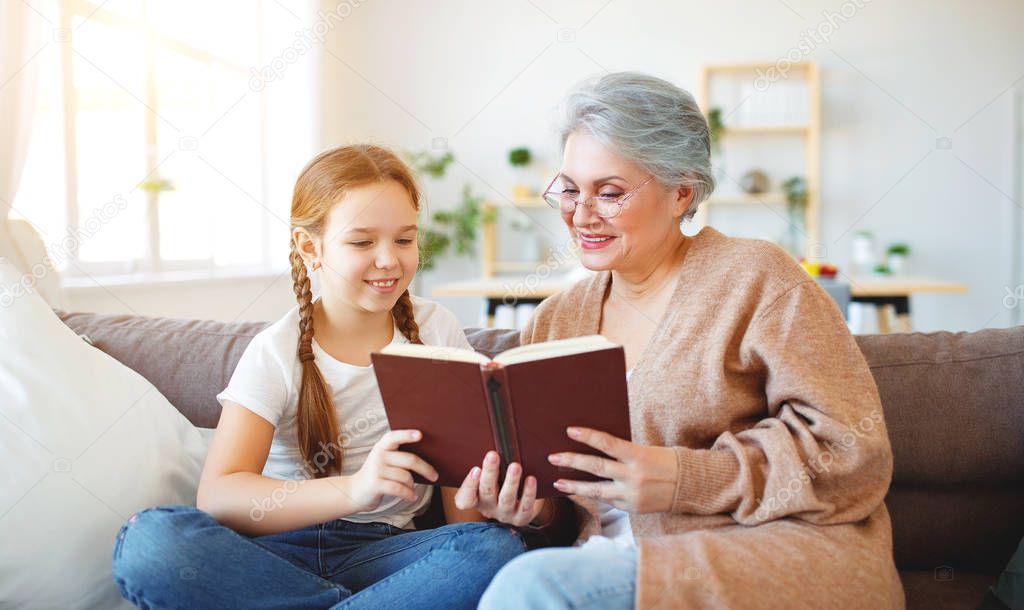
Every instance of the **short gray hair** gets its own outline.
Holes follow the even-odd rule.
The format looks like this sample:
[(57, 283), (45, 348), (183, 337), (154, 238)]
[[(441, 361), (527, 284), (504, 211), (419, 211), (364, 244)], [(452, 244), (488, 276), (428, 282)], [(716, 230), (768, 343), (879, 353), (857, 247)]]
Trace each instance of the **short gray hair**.
[(579, 83), (570, 92), (564, 102), (564, 114), (560, 128), (561, 148), (563, 152), (568, 137), (575, 129), (584, 128), (605, 145), (649, 171), (663, 186), (691, 185), (694, 189), (694, 198), (682, 218), (689, 219), (694, 216), (700, 203), (710, 196), (715, 187), (710, 158), (711, 144), (708, 123), (691, 94), (665, 80), (638, 72), (615, 72)]

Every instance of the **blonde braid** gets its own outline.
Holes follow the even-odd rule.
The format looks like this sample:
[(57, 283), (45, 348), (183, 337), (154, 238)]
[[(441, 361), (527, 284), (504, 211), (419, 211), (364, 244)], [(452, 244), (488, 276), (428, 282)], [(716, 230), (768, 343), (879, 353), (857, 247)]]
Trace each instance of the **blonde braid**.
[[(307, 470), (316, 478), (322, 478), (340, 471), (342, 457), (334, 404), (330, 390), (316, 363), (312, 348), (313, 328), (313, 307), (311, 286), (305, 264), (292, 240), (290, 254), (292, 268), (293, 290), (300, 308), (298, 355), (302, 369), (302, 375), (296, 420), (298, 443)], [(330, 440), (326, 445), (321, 441), (325, 436)]]
[(398, 328), (410, 343), (422, 344), (419, 333), (419, 327), (414, 318), (413, 307), (410, 294), (406, 289), (392, 308), (392, 315)]
[(297, 250), (294, 241), (291, 244), (290, 260), (292, 265), (293, 290), (299, 305), (300, 318), (299, 325), (300, 334), (298, 349), (300, 361), (306, 362), (314, 359), (311, 345), (313, 333), (313, 309), (311, 285), (305, 263)]

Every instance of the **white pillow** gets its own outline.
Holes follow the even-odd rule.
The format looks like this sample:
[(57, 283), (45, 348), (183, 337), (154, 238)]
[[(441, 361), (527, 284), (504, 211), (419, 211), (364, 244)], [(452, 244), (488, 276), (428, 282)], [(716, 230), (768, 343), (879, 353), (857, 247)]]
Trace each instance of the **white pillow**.
[[(90, 345), (65, 326), (37, 294), (21, 294), (0, 304), (0, 550), (0, 608), (132, 608), (120, 595), (110, 575), (113, 544), (121, 525), (136, 511), (160, 504), (193, 504), (207, 446), (195, 428), (142, 376)], [(20, 274), (8, 260), (0, 258), (0, 293), (20, 280)]]

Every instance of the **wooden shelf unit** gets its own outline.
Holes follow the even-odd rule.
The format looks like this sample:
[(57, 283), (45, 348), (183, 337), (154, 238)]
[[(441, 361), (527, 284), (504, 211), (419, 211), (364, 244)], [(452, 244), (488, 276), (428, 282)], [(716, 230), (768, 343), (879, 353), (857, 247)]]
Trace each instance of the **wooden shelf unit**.
[(497, 259), (497, 216), (500, 211), (514, 208), (533, 209), (539, 208), (552, 209), (540, 198), (540, 196), (525, 198), (510, 198), (508, 203), (498, 203), (491, 201), (484, 202), (482, 206), (484, 219), (492, 218), (492, 221), (483, 220), (481, 228), (481, 252), (482, 274), (483, 278), (493, 278), (497, 273), (506, 272), (524, 272), (533, 271), (543, 261), (502, 261)]
[[(807, 188), (807, 203), (804, 209), (804, 230), (806, 234), (803, 254), (809, 258), (819, 249), (820, 237), (820, 214), (821, 98), (819, 69), (816, 63), (808, 61), (791, 64), (789, 78), (795, 77), (806, 81), (808, 100), (808, 124), (790, 125), (746, 125), (730, 127), (724, 117), (725, 127), (722, 131), (723, 145), (741, 146), (741, 138), (756, 137), (800, 137), (804, 142), (804, 177)], [(705, 114), (710, 113), (712, 78), (718, 76), (733, 78), (752, 77), (760, 71), (779, 70), (775, 63), (738, 63), (702, 66), (699, 75), (698, 103)], [(755, 204), (786, 205), (785, 196), (777, 191), (754, 195), (740, 194), (719, 196), (714, 194), (699, 208), (694, 220), (698, 227), (707, 226), (709, 215), (715, 207), (722, 205)]]

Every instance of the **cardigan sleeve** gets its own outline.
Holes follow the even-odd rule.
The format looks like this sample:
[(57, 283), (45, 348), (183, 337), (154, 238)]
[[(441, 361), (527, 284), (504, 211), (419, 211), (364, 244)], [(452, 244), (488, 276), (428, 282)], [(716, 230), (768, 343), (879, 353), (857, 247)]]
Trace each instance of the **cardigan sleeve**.
[(892, 475), (892, 455), (877, 389), (869, 368), (835, 304), (812, 279), (793, 286), (756, 311), (740, 343), (740, 356), (763, 371), (767, 415), (748, 429), (720, 434), (710, 449), (675, 448), (680, 473), (672, 508), (674, 512), (704, 514), (729, 513), (740, 523), (753, 525), (789, 516), (820, 524), (856, 522), (869, 516), (883, 500)]

